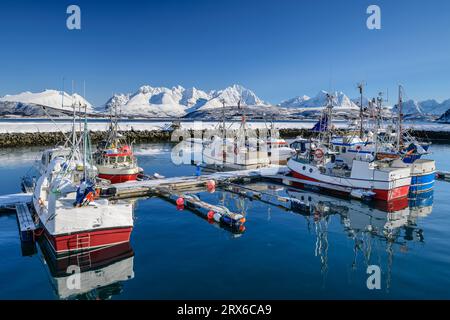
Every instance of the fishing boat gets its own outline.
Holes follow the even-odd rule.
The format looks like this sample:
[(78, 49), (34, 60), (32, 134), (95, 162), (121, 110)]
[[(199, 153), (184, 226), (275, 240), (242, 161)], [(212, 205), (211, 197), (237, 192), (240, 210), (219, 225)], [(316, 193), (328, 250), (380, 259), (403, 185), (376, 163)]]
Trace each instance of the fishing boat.
[(97, 248), (105, 247), (128, 242), (133, 228), (133, 208), (130, 203), (122, 201), (116, 202), (98, 198), (99, 194), (95, 187), (95, 178), (97, 174), (97, 169), (93, 164), (90, 148), (89, 136), (87, 130), (87, 122), (85, 117), (84, 131), (78, 140), (73, 126), (70, 156), (66, 157), (56, 157), (51, 160), (45, 171), (37, 180), (32, 200), (36, 215), (36, 219), (40, 229), (56, 254), (65, 254)]
[(96, 166), (98, 170), (98, 177), (102, 179), (109, 180), (112, 184), (130, 181), (134, 181), (138, 179), (138, 175), (142, 172), (142, 169), (138, 167), (137, 160), (133, 152), (132, 146), (126, 143), (125, 139), (118, 131), (117, 109), (115, 115), (111, 119), (110, 130), (109, 128), (107, 139), (99, 143), (97, 147), (97, 151), (94, 155)]
[[(367, 129), (364, 128), (364, 112), (360, 112), (361, 119), (359, 121), (359, 134), (342, 135), (334, 136), (330, 139), (329, 148), (336, 153), (336, 162), (351, 167), (354, 160), (364, 160), (393, 161), (399, 159), (410, 168), (411, 180), (410, 193), (417, 193), (427, 192), (433, 189), (435, 177), (436, 168), (434, 160), (426, 159), (422, 159), (422, 156), (429, 154), (428, 150), (430, 145), (429, 143), (420, 142), (405, 131), (402, 126), (402, 117), (403, 87), (399, 85), (398, 115), (395, 125), (390, 125), (382, 126), (382, 98), (381, 93), (377, 98), (370, 101), (368, 107), (375, 116), (373, 128)], [(327, 129), (327, 115), (324, 114), (323, 121), (318, 123), (312, 130), (319, 132)], [(292, 145), (299, 151), (301, 138), (297, 138)], [(360, 84), (361, 104), (363, 100), (363, 94), (362, 87)]]
[(337, 160), (349, 164), (355, 159), (366, 158), (372, 156), (378, 160), (382, 160), (386, 159), (391, 160), (400, 159), (410, 168), (411, 178), (411, 183), (410, 192), (415, 193), (420, 193), (427, 192), (433, 189), (434, 185), (436, 168), (434, 160), (426, 159), (422, 159), (422, 156), (427, 155), (430, 144), (421, 142), (407, 133), (402, 126), (402, 118), (403, 88), (399, 86), (398, 114), (396, 127), (392, 126), (381, 127), (381, 117), (382, 99), (381, 95), (375, 100), (369, 101), (369, 106), (376, 107), (376, 127), (364, 134), (362, 128), (359, 136), (351, 136), (337, 137), (331, 141), (332, 148), (340, 152), (339, 156)]
[(353, 159), (350, 165), (335, 160), (341, 154), (331, 148), (331, 144), (332, 134), (329, 123), (331, 123), (332, 117), (333, 100), (331, 96), (328, 96), (328, 104), (325, 110), (327, 120), (327, 124), (317, 143), (309, 143), (309, 148), (306, 147), (306, 141), (301, 145), (299, 150), (306, 150), (303, 152), (298, 152), (295, 157), (291, 158), (287, 164), (292, 173), (293, 177), (298, 179), (297, 183), (301, 185), (305, 184), (312, 185), (333, 192), (350, 195), (356, 197), (361, 194), (361, 198), (372, 197), (377, 200), (390, 201), (400, 198), (404, 198), (408, 195), (411, 182), (410, 170), (402, 161), (396, 160), (390, 160), (378, 161), (369, 157), (364, 159)]

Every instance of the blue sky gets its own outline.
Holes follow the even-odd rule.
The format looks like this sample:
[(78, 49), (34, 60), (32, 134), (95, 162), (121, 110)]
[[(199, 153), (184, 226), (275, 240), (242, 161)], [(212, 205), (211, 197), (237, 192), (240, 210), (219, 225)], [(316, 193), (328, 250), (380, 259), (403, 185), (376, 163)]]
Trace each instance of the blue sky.
[[(60, 89), (65, 76), (67, 91), (71, 79), (75, 80), (78, 91), (82, 93), (82, 81), (86, 81), (86, 97), (96, 105), (104, 103), (114, 92), (133, 92), (141, 85), (168, 86), (181, 85), (187, 87), (193, 86), (207, 90), (223, 88), (236, 82), (253, 90), (263, 99), (274, 103), (298, 95), (314, 95), (321, 89), (341, 90), (350, 96), (357, 96), (356, 83), (362, 80), (366, 82), (369, 96), (388, 89), (391, 103), (395, 98), (396, 85), (402, 82), (409, 98), (420, 99), (435, 98), (439, 100), (450, 98), (450, 0), (410, 0), (382, 1), (378, 0), (314, 1), (208, 0), (120, 1), (43, 1), (1, 0), (0, 5), (0, 95), (51, 88)], [(381, 6), (382, 30), (366, 29), (366, 9), (371, 3)], [(81, 30), (69, 31), (66, 27), (66, 7), (75, 3), (81, 7)]]

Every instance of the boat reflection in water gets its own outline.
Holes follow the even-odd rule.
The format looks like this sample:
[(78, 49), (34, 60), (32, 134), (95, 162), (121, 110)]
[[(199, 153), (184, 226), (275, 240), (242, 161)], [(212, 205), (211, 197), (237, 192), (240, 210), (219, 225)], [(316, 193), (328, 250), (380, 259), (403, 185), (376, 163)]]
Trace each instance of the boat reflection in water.
[(295, 198), (299, 202), (292, 202), (292, 211), (303, 214), (311, 222), (311, 217), (316, 237), (315, 255), (320, 258), (322, 272), (326, 273), (328, 269), (328, 227), (331, 216), (338, 215), (348, 237), (354, 241), (354, 252), (352, 264), (352, 270), (356, 270), (359, 255), (363, 254), (363, 260), (366, 266), (371, 265), (376, 257), (372, 257), (372, 249), (375, 245), (378, 249), (380, 242), (384, 244), (387, 255), (387, 272), (386, 287), (389, 291), (391, 280), (391, 273), (395, 245), (399, 248), (400, 252), (408, 252), (407, 243), (411, 241), (424, 242), (423, 230), (417, 227), (417, 219), (431, 214), (433, 202), (433, 191), (417, 195), (410, 199), (400, 199), (393, 202), (374, 203), (370, 205), (357, 201), (337, 198), (313, 192), (295, 189), (286, 191), (290, 197)]
[[(56, 295), (60, 299), (87, 299), (91, 300), (106, 299), (111, 299), (112, 296), (121, 294), (123, 282), (134, 278), (133, 264), (134, 260), (134, 252), (129, 242), (109, 247), (94, 250), (86, 251), (75, 254), (63, 256), (56, 256), (46, 240), (42, 239), (39, 243), (46, 264), (48, 268), (50, 279)], [(79, 271), (79, 273), (71, 273), (75, 270)]]

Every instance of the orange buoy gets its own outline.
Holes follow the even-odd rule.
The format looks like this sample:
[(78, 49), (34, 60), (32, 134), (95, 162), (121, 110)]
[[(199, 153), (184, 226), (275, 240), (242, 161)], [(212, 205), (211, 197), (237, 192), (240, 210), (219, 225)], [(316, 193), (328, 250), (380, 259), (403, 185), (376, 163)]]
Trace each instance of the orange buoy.
[(244, 224), (246, 222), (246, 218), (244, 217), (242, 218), (238, 221), (242, 224)]
[(208, 191), (209, 191), (213, 189), (215, 189), (216, 184), (214, 180), (208, 180), (206, 183), (206, 184)]
[(177, 206), (183, 206), (184, 204), (184, 199), (181, 197), (179, 197), (176, 201)]
[(211, 220), (214, 218), (214, 210), (213, 212), (212, 210), (208, 212), (207, 217), (210, 221)]

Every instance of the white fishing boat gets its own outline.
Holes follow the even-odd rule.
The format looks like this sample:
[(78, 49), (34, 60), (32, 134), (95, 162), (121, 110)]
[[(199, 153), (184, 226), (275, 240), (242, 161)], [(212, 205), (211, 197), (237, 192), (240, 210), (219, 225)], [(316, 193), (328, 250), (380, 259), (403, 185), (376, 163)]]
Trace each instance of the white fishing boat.
[[(314, 185), (319, 188), (350, 195), (364, 194), (371, 195), (376, 199), (385, 201), (389, 201), (400, 198), (407, 197), (411, 182), (410, 169), (401, 161), (392, 160), (378, 161), (370, 158), (364, 159), (353, 159), (350, 166), (348, 164), (336, 161), (337, 157), (340, 153), (333, 150), (329, 147), (333, 135), (329, 129), (331, 126), (327, 124), (323, 135), (317, 143), (309, 143), (309, 148), (306, 147), (306, 142), (299, 148), (305, 152), (298, 152), (296, 156), (292, 158), (288, 161), (288, 166), (291, 171), (293, 176), (298, 179), (297, 183)], [(326, 110), (326, 120), (331, 122), (332, 107), (333, 108), (331, 95)]]
[(117, 201), (117, 202), (99, 198), (98, 193), (95, 189), (95, 178), (97, 171), (90, 156), (90, 144), (87, 132), (87, 123), (85, 119), (84, 132), (77, 141), (74, 125), (73, 130), (70, 155), (67, 157), (59, 156), (52, 159), (44, 172), (37, 181), (33, 196), (33, 203), (39, 226), (56, 254), (63, 254), (78, 251), (104, 247), (128, 242), (133, 226), (133, 206), (127, 202)]
[(400, 159), (410, 168), (411, 178), (411, 183), (410, 192), (417, 193), (423, 193), (432, 190), (434, 186), (436, 168), (434, 160), (420, 158), (428, 153), (429, 144), (419, 142), (402, 129), (402, 88), (400, 85), (399, 92), (398, 110), (399, 110), (396, 129), (392, 126), (381, 127), (381, 119), (382, 99), (381, 95), (368, 104), (372, 109), (376, 106), (377, 112), (376, 126), (365, 134), (361, 128), (360, 136), (346, 136), (336, 137), (331, 140), (331, 150), (339, 152), (336, 161), (341, 161), (350, 166), (353, 160), (358, 160), (371, 158), (379, 160), (386, 159)]

